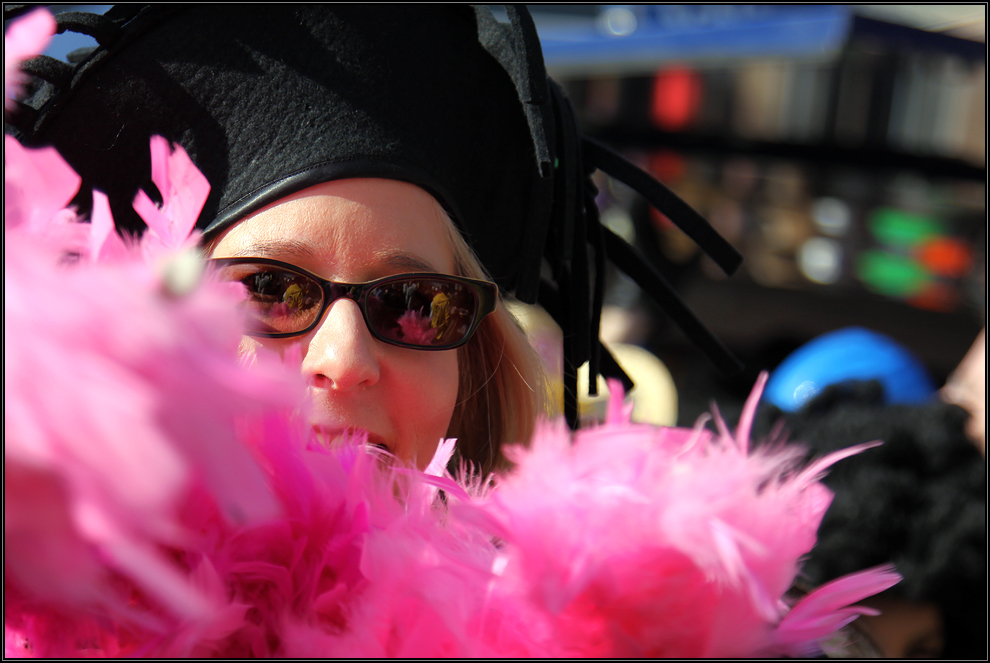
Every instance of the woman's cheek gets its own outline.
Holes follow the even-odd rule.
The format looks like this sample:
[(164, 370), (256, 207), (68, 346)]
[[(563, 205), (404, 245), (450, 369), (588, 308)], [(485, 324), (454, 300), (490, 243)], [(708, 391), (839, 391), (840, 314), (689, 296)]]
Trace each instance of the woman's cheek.
[(413, 400), (419, 403), (417, 407), (431, 414), (431, 418), (444, 428), (440, 435), (445, 434), (457, 402), (459, 379), (457, 354), (456, 350), (436, 353), (426, 353), (430, 359), (427, 377), (414, 380), (409, 386), (414, 395)]
[(440, 439), (446, 436), (457, 401), (459, 382), (459, 368), (456, 350), (438, 353), (424, 353), (427, 365), (418, 369), (418, 376), (407, 381), (404, 390), (406, 397), (401, 405), (403, 411), (402, 415), (411, 429), (406, 431), (417, 443), (415, 454), (417, 466), (424, 467), (431, 460)]

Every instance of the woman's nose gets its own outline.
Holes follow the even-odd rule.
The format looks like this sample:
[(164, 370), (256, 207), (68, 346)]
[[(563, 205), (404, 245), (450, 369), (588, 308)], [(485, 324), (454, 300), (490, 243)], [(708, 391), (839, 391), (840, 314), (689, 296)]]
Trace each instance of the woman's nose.
[(379, 372), (377, 352), (377, 341), (371, 336), (357, 303), (341, 298), (332, 304), (310, 339), (302, 365), (303, 374), (310, 385), (337, 391), (343, 391), (359, 386), (370, 386), (378, 382)]

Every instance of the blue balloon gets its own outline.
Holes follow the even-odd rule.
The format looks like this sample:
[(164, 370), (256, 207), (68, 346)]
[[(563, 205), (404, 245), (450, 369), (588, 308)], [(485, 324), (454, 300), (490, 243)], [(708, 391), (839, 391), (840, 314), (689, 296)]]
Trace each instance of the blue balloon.
[(827, 386), (851, 380), (878, 380), (883, 385), (887, 403), (919, 403), (928, 400), (936, 390), (933, 381), (922, 363), (912, 353), (889, 337), (863, 328), (849, 327), (819, 336), (793, 352), (772, 372), (762, 398), (785, 411), (795, 411)]

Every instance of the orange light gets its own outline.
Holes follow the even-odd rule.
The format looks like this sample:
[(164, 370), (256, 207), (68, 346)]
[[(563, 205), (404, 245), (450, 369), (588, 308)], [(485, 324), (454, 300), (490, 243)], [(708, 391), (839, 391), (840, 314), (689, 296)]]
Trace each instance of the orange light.
[(945, 237), (938, 237), (921, 245), (916, 252), (917, 259), (933, 273), (944, 277), (957, 278), (964, 276), (971, 267), (973, 258), (971, 249), (962, 242), (956, 239)]

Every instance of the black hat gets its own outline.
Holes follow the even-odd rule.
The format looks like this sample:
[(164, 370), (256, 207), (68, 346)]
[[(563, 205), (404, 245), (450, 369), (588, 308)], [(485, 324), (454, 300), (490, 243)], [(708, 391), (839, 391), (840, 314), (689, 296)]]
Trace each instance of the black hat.
[[(738, 369), (738, 362), (689, 311), (670, 286), (634, 249), (600, 224), (590, 175), (599, 167), (639, 190), (698, 242), (729, 273), (742, 259), (702, 218), (661, 185), (610, 150), (582, 136), (564, 93), (546, 74), (534, 25), (525, 7), (508, 6), (509, 24), (497, 21), (486, 6), (449, 5), (199, 4), (191, 5), (121, 5), (102, 15), (74, 12), (56, 15), (59, 28), (88, 33), (100, 44), (74, 67), (43, 56), (24, 64), (26, 70), (47, 82), (13, 114), (4, 128), (28, 145), (53, 144), (84, 180), (77, 202), (84, 210), (93, 187), (107, 193), (119, 229), (140, 233), (143, 224), (130, 205), (139, 188), (155, 196), (147, 141), (155, 133), (183, 146), (211, 184), (211, 193), (197, 224), (208, 239), (249, 213), (294, 192), (324, 181), (352, 177), (380, 177), (411, 182), (431, 192), (444, 205), (497, 284), (524, 302), (544, 305), (564, 331), (566, 414), (575, 423), (576, 367), (590, 359), (592, 380), (600, 372), (627, 380), (597, 338), (607, 256), (637, 281), (723, 370)], [(5, 19), (23, 9), (5, 5)]]

